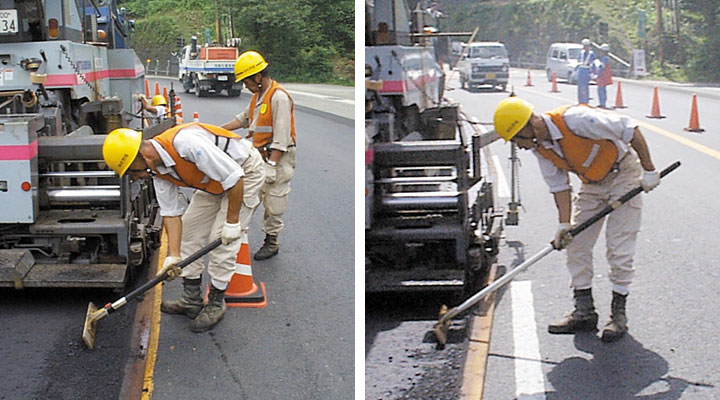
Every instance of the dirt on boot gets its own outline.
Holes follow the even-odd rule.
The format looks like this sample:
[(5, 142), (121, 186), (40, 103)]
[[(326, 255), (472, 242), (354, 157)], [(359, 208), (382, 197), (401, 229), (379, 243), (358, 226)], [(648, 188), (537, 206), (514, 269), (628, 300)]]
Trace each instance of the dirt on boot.
[(552, 334), (574, 334), (580, 332), (593, 332), (597, 330), (598, 314), (595, 312), (591, 290), (592, 289), (574, 290), (575, 309), (571, 313), (561, 320), (548, 326), (548, 332)]
[(190, 324), (189, 329), (193, 332), (200, 333), (212, 329), (223, 317), (226, 310), (226, 304), (224, 300), (225, 290), (220, 290), (211, 285), (209, 294), (208, 295), (208, 302), (202, 309), (195, 319)]
[(622, 295), (613, 291), (613, 298), (611, 306), (611, 318), (605, 326), (602, 333), (601, 339), (605, 342), (613, 342), (618, 340), (623, 337), (628, 330), (626, 313), (625, 308), (627, 295)]
[(170, 314), (184, 314), (191, 319), (195, 319), (202, 309), (204, 304), (201, 294), (201, 278), (195, 279), (191, 279), (183, 278), (183, 293), (179, 299), (171, 301), (162, 301), (161, 306), (161, 311)]
[(266, 235), (265, 241), (263, 245), (257, 252), (254, 257), (255, 260), (264, 260), (272, 257), (278, 254), (279, 250), (278, 239), (278, 235)]

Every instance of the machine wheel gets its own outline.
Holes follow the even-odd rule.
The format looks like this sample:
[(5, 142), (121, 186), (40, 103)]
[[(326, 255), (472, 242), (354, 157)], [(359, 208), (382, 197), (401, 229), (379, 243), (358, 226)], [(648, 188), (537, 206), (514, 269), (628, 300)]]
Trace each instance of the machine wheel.
[(200, 89), (200, 86), (198, 81), (196, 81), (194, 87), (194, 89), (196, 97), (206, 97), (208, 92)]
[(466, 89), (466, 79), (465, 79), (463, 74), (461, 74), (460, 77), (461, 83), (461, 87), (462, 89)]

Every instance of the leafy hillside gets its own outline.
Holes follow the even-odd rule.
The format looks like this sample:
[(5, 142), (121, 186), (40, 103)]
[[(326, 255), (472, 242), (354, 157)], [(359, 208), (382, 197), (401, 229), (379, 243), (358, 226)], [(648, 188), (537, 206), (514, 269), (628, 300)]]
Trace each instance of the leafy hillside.
[(578, 42), (585, 36), (598, 43), (609, 43), (613, 52), (625, 60), (631, 61), (632, 49), (645, 49), (648, 65), (654, 77), (664, 77), (677, 80), (720, 82), (720, 40), (720, 30), (718, 20), (720, 5), (717, 0), (541, 0), (437, 0), (446, 15), (444, 30), (457, 31), (470, 31), (476, 27), (480, 28), (477, 40), (498, 40), (504, 42), (512, 60), (544, 64), (545, 55), (550, 44), (554, 42)]
[[(137, 23), (131, 42), (141, 59), (165, 60), (178, 50), (176, 38), (184, 38), (189, 45), (191, 35), (197, 35), (199, 43), (205, 43), (206, 31), (212, 42), (225, 43), (229, 37), (241, 37), (241, 50), (255, 50), (261, 52), (269, 62), (272, 74), (279, 79), (285, 81), (335, 83), (352, 85), (354, 76), (354, 0), (127, 0), (118, 2)], [(217, 32), (220, 25), (220, 41)]]

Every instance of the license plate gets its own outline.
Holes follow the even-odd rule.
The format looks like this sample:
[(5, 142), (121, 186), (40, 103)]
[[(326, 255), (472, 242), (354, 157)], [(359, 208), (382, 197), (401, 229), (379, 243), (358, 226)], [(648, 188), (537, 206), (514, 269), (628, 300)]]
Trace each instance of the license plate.
[(220, 75), (219, 77), (218, 75), (218, 80), (221, 81), (226, 81), (228, 80), (228, 76), (224, 75)]
[(486, 73), (486, 79), (494, 79), (496, 78), (496, 74), (492, 73), (488, 73), (487, 75)]
[(0, 10), (0, 34), (5, 34), (18, 33), (18, 27), (17, 10), (11, 9), (4, 10)]

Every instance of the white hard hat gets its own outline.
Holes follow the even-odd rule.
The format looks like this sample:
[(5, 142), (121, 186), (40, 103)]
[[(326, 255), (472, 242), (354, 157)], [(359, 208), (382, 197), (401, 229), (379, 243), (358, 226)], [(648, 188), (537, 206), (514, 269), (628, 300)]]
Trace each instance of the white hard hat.
[(605, 51), (610, 51), (610, 48), (608, 44), (606, 43), (605, 43), (600, 46), (600, 50)]
[(581, 44), (584, 46), (590, 46), (591, 43), (589, 39), (585, 38), (586, 39), (582, 39)]

